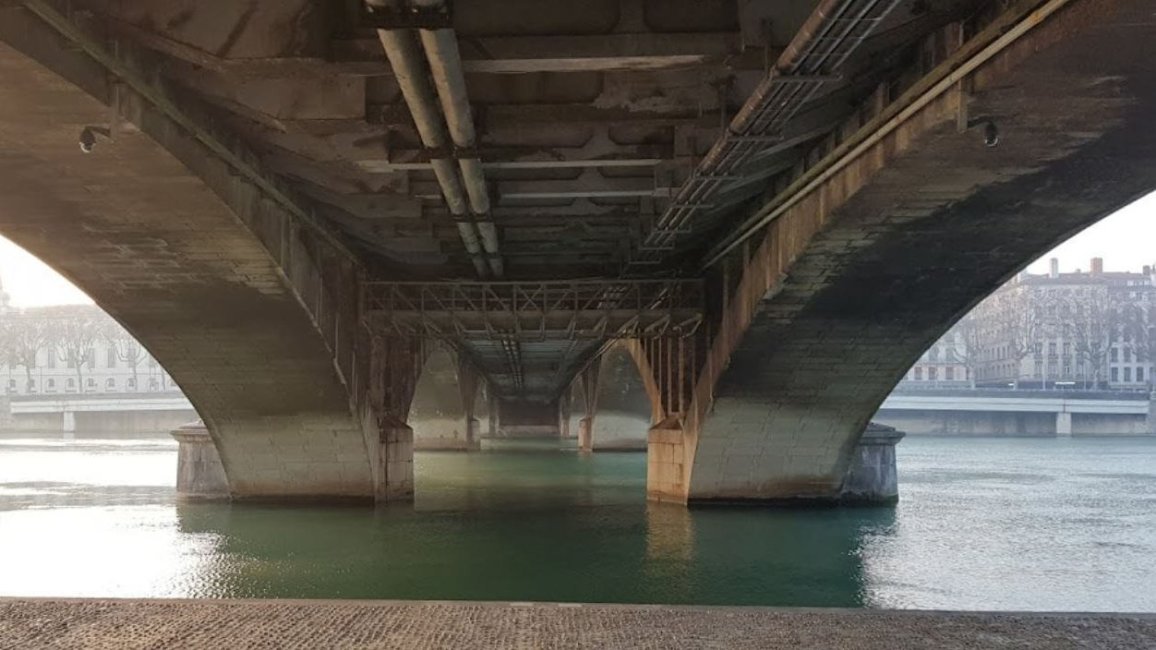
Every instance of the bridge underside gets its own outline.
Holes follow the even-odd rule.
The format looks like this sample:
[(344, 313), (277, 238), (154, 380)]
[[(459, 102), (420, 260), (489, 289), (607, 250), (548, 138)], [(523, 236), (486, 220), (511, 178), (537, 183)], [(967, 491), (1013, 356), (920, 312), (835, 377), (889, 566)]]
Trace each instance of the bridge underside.
[[(116, 92), (104, 70), (76, 51), (60, 49), (59, 35), (27, 21), (11, 20), (12, 8), (0, 18), (0, 40), (21, 45), (54, 69), (47, 68), (0, 42), (0, 232), (54, 267), (124, 325), (161, 362), (202, 415), (220, 449), (236, 498), (374, 498), (375, 480), (366, 435), (328, 343), (288, 275), (305, 285), (321, 277), (304, 242), (293, 235), (287, 216), (205, 153), (192, 134), (180, 131), (149, 106), (125, 93), (121, 110), (144, 130), (124, 127), (85, 156), (78, 148), (78, 135), (86, 126), (108, 124), (110, 95)], [(276, 259), (267, 248), (273, 242), (283, 257)]]
[[(712, 408), (694, 437), (687, 435), (688, 481), (666, 492), (669, 498), (696, 500), (832, 499), (838, 496), (850, 453), (869, 419), (917, 357), (968, 309), (1033, 259), (1081, 229), (1156, 188), (1156, 132), (1150, 125), (1156, 106), (1156, 61), (1153, 56), (1151, 3), (1141, 1), (1095, 0), (1069, 3), (977, 69), (961, 88), (936, 98), (829, 179), (800, 205), (773, 222), (738, 290), (755, 300), (754, 315), (714, 388)], [(999, 130), (999, 144), (986, 147), (983, 128), (989, 122)]]
[(214, 434), (235, 495), (406, 498), (412, 491), (412, 432), (405, 423), (431, 339), (454, 349), (466, 405), (481, 381), (514, 428), (561, 422), (572, 382), (597, 377), (597, 358), (613, 340), (625, 340), (651, 402), (650, 495), (675, 500), (833, 498), (867, 420), (912, 361), (968, 308), (1046, 248), (1156, 186), (1156, 76), (1150, 0), (911, 0), (506, 2), (324, 2), (306, 0), (204, 8), (192, 2), (21, 1), (0, 4), (0, 231), (66, 274), (138, 337), (184, 389)]

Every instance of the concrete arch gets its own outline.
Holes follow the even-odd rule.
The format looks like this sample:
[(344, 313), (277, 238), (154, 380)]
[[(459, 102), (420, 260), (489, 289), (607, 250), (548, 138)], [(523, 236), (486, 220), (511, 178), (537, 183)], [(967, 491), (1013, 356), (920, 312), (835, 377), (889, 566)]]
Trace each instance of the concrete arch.
[[(307, 227), (269, 180), (240, 173), (244, 152), (223, 153), (213, 135), (182, 123), (123, 84), (114, 84), (105, 67), (43, 24), (14, 9), (0, 23), (0, 150), (0, 232), (69, 278), (137, 338), (168, 371), (200, 413), (219, 448), (234, 498), (382, 498), (387, 491), (385, 454), (379, 452), (378, 419), (366, 395), (369, 360), (357, 319), (356, 260)], [(91, 155), (80, 152), (77, 135), (90, 126), (111, 129), (109, 139), (99, 135)], [(133, 60), (124, 64), (147, 76), (148, 59), (125, 49), (120, 55)]]
[[(1085, 227), (1156, 188), (1156, 134), (1149, 121), (1156, 108), (1156, 64), (1145, 54), (1148, 37), (1136, 21), (1149, 10), (1142, 2), (1099, 0), (1051, 17), (975, 70), (966, 95), (941, 94), (865, 150), (779, 216), (752, 250), (697, 385), (691, 412), (684, 418), (678, 462), (682, 474), (666, 482), (656, 497), (680, 500), (837, 500), (855, 446), (871, 415), (918, 356), (967, 311), (1032, 260)], [(993, 116), (1002, 135), (997, 147), (986, 146), (976, 129), (961, 128), (961, 115)]]
[[(588, 371), (597, 373), (592, 382), (587, 380), (576, 382), (575, 390), (576, 402), (574, 411), (580, 418), (576, 424), (579, 435), (579, 448), (584, 451), (645, 450), (649, 428), (662, 417), (657, 385), (648, 363), (637, 341), (617, 341), (608, 346)], [(588, 393), (593, 392), (593, 400)]]
[(480, 448), (480, 437), (483, 432), (481, 423), (487, 420), (488, 410), (483, 394), (481, 378), (468, 362), (463, 363), (458, 352), (446, 344), (438, 343), (432, 346), (416, 384), (407, 422), (414, 432), (415, 449), (471, 450)]

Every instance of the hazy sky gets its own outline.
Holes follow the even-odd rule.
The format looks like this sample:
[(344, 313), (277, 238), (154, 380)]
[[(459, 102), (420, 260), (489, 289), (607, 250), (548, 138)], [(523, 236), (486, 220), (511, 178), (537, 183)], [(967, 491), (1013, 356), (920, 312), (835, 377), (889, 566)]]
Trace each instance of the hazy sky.
[[(1094, 225), (1040, 258), (1029, 267), (1032, 272), (1041, 273), (1047, 271), (1047, 258), (1059, 257), (1061, 270), (1089, 269), (1091, 257), (1104, 257), (1106, 270), (1123, 271), (1140, 269), (1143, 265), (1156, 263), (1156, 191)], [(41, 262), (7, 240), (0, 237), (0, 276), (14, 306), (24, 307), (57, 304), (90, 303), (89, 298)]]

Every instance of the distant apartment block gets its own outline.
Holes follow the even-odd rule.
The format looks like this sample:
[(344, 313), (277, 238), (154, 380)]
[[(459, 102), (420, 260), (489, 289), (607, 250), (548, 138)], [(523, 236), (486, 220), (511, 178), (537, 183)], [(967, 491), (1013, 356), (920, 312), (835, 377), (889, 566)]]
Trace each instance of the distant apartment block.
[(0, 394), (21, 395), (83, 393), (90, 394), (113, 393), (169, 392), (180, 390), (155, 359), (112, 319), (95, 306), (81, 305), (35, 308), (21, 310), (13, 308), (0, 282)]
[(1022, 273), (993, 293), (925, 352), (904, 377), (903, 385), (910, 387), (954, 387), (973, 386), (1035, 388), (1150, 389), (1154, 382), (1153, 374), (1156, 357), (1156, 268), (1146, 265), (1141, 272), (1104, 272), (1102, 258), (1093, 258), (1089, 270), (1060, 274), (1057, 259), (1051, 259), (1049, 274)]

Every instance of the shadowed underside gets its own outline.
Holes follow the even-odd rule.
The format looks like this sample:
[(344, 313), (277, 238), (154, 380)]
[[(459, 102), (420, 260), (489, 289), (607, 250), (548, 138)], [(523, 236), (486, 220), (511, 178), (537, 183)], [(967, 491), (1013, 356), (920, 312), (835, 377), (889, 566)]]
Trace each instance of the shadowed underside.
[[(766, 292), (714, 389), (713, 406), (698, 435), (688, 495), (690, 499), (743, 499), (832, 498), (838, 495), (850, 453), (869, 418), (914, 360), (965, 312), (1022, 267), (1064, 239), (1156, 187), (1156, 132), (1150, 125), (1156, 106), (1156, 22), (1149, 1), (1074, 1), (996, 56), (971, 77), (963, 103), (964, 116), (976, 127), (960, 130), (960, 94), (950, 92), (935, 100), (830, 180), (802, 210), (785, 213), (772, 227), (756, 258), (765, 260), (738, 291)], [(982, 127), (990, 121), (999, 130), (998, 146), (985, 146)]]
[[(140, 338), (191, 397), (214, 433), (236, 495), (406, 496), (410, 490), (412, 437), (405, 424), (427, 339), (444, 340), (487, 386), (510, 426), (557, 429), (559, 397), (613, 338), (627, 338), (652, 402), (651, 496), (675, 499), (829, 498), (838, 491), (849, 455), (869, 417), (908, 365), (967, 308), (1053, 243), (1156, 186), (1151, 0), (920, 0), (503, 2), (397, 3), (260, 2), (220, 8), (185, 2), (75, 2), (68, 7), (27, 0), (0, 6), (0, 230), (66, 274)], [(109, 129), (88, 156), (75, 141), (83, 128)]]

